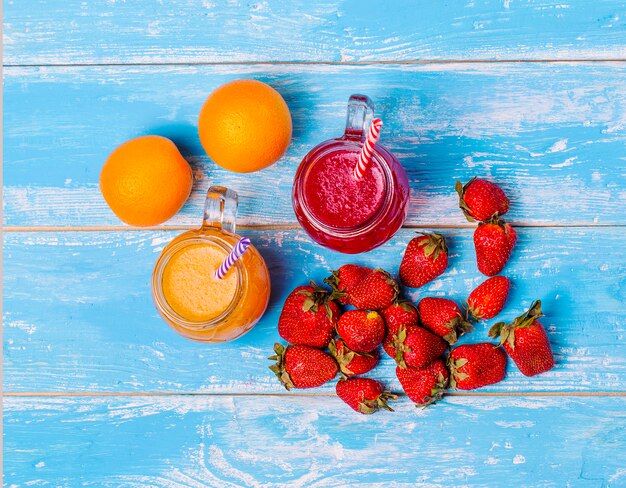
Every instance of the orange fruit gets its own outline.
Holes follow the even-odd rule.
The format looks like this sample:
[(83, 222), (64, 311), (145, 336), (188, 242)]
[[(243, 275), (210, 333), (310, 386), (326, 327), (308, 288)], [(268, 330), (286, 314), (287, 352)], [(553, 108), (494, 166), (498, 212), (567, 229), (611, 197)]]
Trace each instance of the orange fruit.
[(291, 116), (287, 105), (279, 93), (267, 84), (254, 80), (237, 80), (219, 87), (206, 100), (199, 114), (199, 133), (201, 142), (205, 150), (213, 161), (227, 170), (244, 173), (256, 171), (270, 166), (283, 156), (287, 149), (291, 140), (292, 126)]
[(193, 180), (191, 168), (172, 141), (164, 137), (151, 135), (132, 139), (116, 148), (107, 158), (100, 175), (100, 190), (105, 200), (115, 214), (127, 224), (138, 226), (150, 226), (162, 223), (174, 216), (184, 204), (191, 192)]

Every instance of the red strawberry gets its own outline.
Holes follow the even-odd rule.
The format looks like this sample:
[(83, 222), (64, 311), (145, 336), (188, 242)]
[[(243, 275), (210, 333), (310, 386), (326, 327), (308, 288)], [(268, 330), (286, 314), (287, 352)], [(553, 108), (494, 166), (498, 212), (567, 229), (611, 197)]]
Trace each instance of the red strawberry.
[(495, 219), (490, 221), (480, 223), (474, 233), (474, 240), (478, 270), (486, 276), (493, 276), (499, 273), (505, 266), (510, 256), (517, 239), (517, 235), (515, 230), (511, 226), (500, 219)]
[(383, 341), (383, 348), (388, 355), (395, 360), (396, 358), (396, 343), (397, 337), (401, 327), (403, 327), (410, 331), (413, 327), (419, 327), (416, 325), (405, 325), (407, 326), (389, 327), (387, 329), (386, 335)]
[(330, 352), (339, 365), (340, 370), (345, 376), (350, 376), (363, 374), (373, 369), (379, 363), (379, 353), (375, 350), (370, 353), (358, 353), (353, 351), (347, 347), (342, 339), (338, 339), (330, 342), (329, 347)]
[(423, 327), (446, 340), (449, 344), (453, 344), (457, 342), (459, 336), (472, 330), (472, 325), (466, 320), (462, 311), (455, 302), (449, 299), (436, 297), (427, 297), (422, 299), (418, 305), (418, 309)]
[(510, 282), (508, 278), (501, 276), (496, 276), (488, 279), (482, 283), (470, 293), (468, 300), (468, 313), (476, 319), (489, 319), (494, 317), (500, 313), (506, 302), (510, 286)]
[(368, 274), (359, 282), (354, 286), (348, 296), (348, 303), (358, 309), (367, 310), (381, 310), (386, 308), (396, 301), (399, 293), (398, 284), (387, 272), (381, 269), (375, 269)]
[(438, 277), (446, 270), (448, 263), (448, 251), (445, 242), (445, 238), (439, 234), (425, 234), (409, 241), (400, 265), (399, 273), (400, 279), (404, 285), (415, 288), (420, 287)]
[(444, 353), (447, 347), (447, 343), (439, 337), (423, 328), (416, 326), (400, 327), (394, 341), (395, 355), (396, 363), (402, 368), (411, 367), (418, 368), (423, 368), (432, 362)]
[(501, 216), (507, 213), (510, 202), (500, 187), (494, 183), (474, 177), (468, 183), (464, 185), (457, 180), (455, 188), (459, 196), (459, 206), (465, 215), (469, 222), (477, 221), (485, 221), (489, 220), (495, 216)]
[(389, 329), (397, 330), (400, 326), (419, 325), (419, 317), (418, 312), (414, 305), (409, 300), (399, 300), (380, 312), (384, 319)]
[(276, 375), (287, 390), (294, 388), (311, 388), (320, 386), (334, 378), (338, 371), (338, 366), (334, 359), (326, 353), (318, 349), (312, 347), (301, 345), (294, 345), (285, 347), (277, 342), (274, 347), (275, 355), (268, 358), (277, 362), (269, 367)]
[(354, 351), (361, 353), (368, 353), (375, 349), (382, 341), (385, 335), (385, 324), (381, 315), (374, 311), (356, 310), (351, 310), (346, 312), (341, 316), (337, 325), (337, 331), (340, 336), (348, 347)]
[(373, 271), (373, 269), (353, 264), (347, 264), (342, 266), (337, 270), (331, 272), (331, 276), (323, 280), (330, 285), (334, 292), (332, 298), (337, 298), (340, 303), (345, 304), (349, 304), (350, 294), (356, 285), (361, 281), (369, 274)]
[(542, 316), (541, 303), (538, 299), (531, 306), (529, 310), (514, 320), (512, 324), (497, 323), (489, 330), (489, 335), (493, 337), (499, 337), (501, 344), (523, 374), (527, 376), (533, 376), (550, 370), (554, 365), (554, 358), (546, 332), (537, 319)]
[(451, 351), (448, 358), (448, 365), (451, 374), (450, 383), (451, 388), (466, 390), (471, 390), (500, 382), (504, 379), (506, 371), (506, 355), (502, 349), (491, 343), (478, 343), (458, 346)]
[(448, 370), (443, 360), (437, 359), (423, 369), (411, 368), (404, 368), (396, 367), (396, 375), (408, 397), (418, 406), (423, 407), (434, 403), (442, 397), (448, 384), (449, 376)]
[(322, 349), (326, 347), (333, 336), (333, 332), (339, 318), (340, 313), (338, 305), (333, 301), (329, 299), (328, 293), (325, 289), (317, 287), (312, 281), (310, 286), (301, 286), (296, 288), (290, 293), (285, 301), (278, 323), (278, 331), (280, 336), (290, 343), (306, 345)]
[(386, 404), (389, 399), (397, 399), (397, 396), (383, 390), (382, 386), (375, 380), (367, 378), (349, 378), (351, 379), (341, 380), (336, 384), (336, 392), (339, 397), (354, 410), (363, 414), (371, 414), (382, 408), (390, 411), (394, 411)]
[(415, 326), (419, 324), (419, 316), (416, 308), (409, 300), (400, 300), (381, 311), (387, 326), (386, 336), (383, 342), (383, 348), (390, 357), (395, 358), (394, 336), (396, 336), (400, 327), (403, 326), (407, 327), (411, 326)]

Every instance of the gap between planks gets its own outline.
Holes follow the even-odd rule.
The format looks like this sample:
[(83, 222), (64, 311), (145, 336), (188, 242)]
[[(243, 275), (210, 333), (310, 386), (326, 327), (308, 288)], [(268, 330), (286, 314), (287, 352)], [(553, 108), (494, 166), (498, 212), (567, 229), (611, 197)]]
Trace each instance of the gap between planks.
[[(2, 231), (7, 232), (81, 232), (110, 231), (114, 232), (125, 231), (157, 231), (190, 230), (197, 229), (199, 225), (169, 225), (142, 227), (118, 225), (106, 225), (103, 226), (3, 226)], [(556, 222), (536, 223), (522, 223), (510, 222), (514, 227), (525, 228), (617, 228), (626, 227), (626, 224), (614, 223), (594, 223), (586, 222), (565, 224)], [(475, 228), (476, 224), (468, 223), (466, 224), (411, 224), (403, 225), (402, 229), (470, 229)], [(257, 225), (237, 225), (238, 229), (247, 230), (300, 230), (301, 226), (297, 224), (259, 224)]]
[(552, 63), (556, 64), (581, 63), (621, 63), (626, 62), (626, 58), (598, 58), (594, 59), (582, 58), (558, 59), (531, 58), (531, 59), (440, 59), (393, 60), (342, 61), (286, 61), (282, 60), (270, 61), (216, 61), (212, 62), (196, 61), (179, 62), (175, 61), (169, 62), (139, 62), (117, 63), (112, 62), (106, 63), (52, 63), (30, 64), (15, 63), (3, 64), (4, 68), (68, 67), (108, 67), (141, 66), (221, 66), (228, 65), (239, 66), (246, 65), (250, 66), (295, 65), (348, 66), (405, 65), (452, 64), (498, 64), (531, 63)]
[[(243, 397), (259, 396), (276, 397), (328, 397), (337, 396), (333, 393), (253, 393), (224, 393), (186, 392), (181, 392), (4, 392), (1, 396), (8, 397), (131, 397), (163, 397), (186, 396), (220, 396)], [(626, 397), (626, 392), (610, 391), (587, 392), (545, 391), (547, 392), (455, 392), (447, 393), (446, 396), (465, 397)], [(397, 394), (401, 397), (406, 396), (403, 392)]]

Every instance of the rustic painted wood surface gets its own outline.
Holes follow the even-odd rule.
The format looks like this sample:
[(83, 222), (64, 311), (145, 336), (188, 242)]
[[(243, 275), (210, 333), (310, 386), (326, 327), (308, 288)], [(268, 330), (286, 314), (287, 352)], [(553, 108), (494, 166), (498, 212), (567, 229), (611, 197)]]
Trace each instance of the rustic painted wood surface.
[[(247, 235), (258, 245), (270, 269), (273, 286), (270, 307), (262, 322), (240, 341), (212, 347), (182, 339), (159, 320), (149, 292), (152, 267), (160, 251), (178, 232), (113, 232), (11, 233), (6, 237), (5, 316), (5, 387), (11, 391), (98, 392), (207, 392), (216, 393), (285, 392), (268, 368), (273, 343), (280, 339), (275, 329), (283, 300), (290, 290), (313, 279), (320, 283), (329, 271), (346, 262), (346, 256), (319, 248), (301, 231), (247, 231)], [(626, 348), (623, 304), (626, 300), (626, 267), (621, 246), (626, 240), (626, 228), (597, 228), (591, 235), (587, 228), (520, 228), (518, 247), (506, 271), (515, 286), (502, 318), (512, 319), (535, 299), (541, 299), (558, 364), (550, 373), (529, 379), (520, 374), (511, 362), (507, 380), (484, 391), (568, 391), (573, 392), (626, 391)], [(445, 230), (451, 252), (450, 268), (444, 277), (418, 291), (407, 290), (414, 301), (426, 296), (449, 296), (461, 302), (484, 277), (476, 271), (471, 229)], [(407, 228), (382, 248), (351, 259), (364, 265), (379, 266), (396, 273), (403, 248), (414, 233)], [(399, 388), (392, 361), (387, 357), (376, 374), (394, 389)], [(488, 324), (480, 324), (466, 342), (487, 341)], [(334, 384), (315, 391), (333, 392)]]
[[(120, 225), (98, 192), (99, 169), (111, 150), (132, 136), (162, 134), (177, 142), (196, 170), (197, 184), (188, 205), (168, 224), (195, 225), (201, 212), (208, 183), (219, 182), (240, 191), (242, 224), (295, 223), (290, 200), (291, 183), (299, 161), (317, 142), (343, 134), (347, 99), (353, 91), (369, 93), (385, 123), (381, 141), (399, 156), (411, 179), (413, 200), (408, 225), (457, 225), (466, 222), (456, 205), (455, 179), (466, 181), (477, 173), (500, 180), (515, 202), (508, 218), (519, 223), (581, 223), (626, 224), (626, 175), (624, 157), (626, 142), (626, 63), (534, 64), (506, 64), (349, 67), (327, 66), (78, 67), (8, 68), (6, 74), (5, 224), (41, 226)], [(286, 157), (275, 166), (260, 173), (244, 175), (228, 173), (209, 161), (200, 145), (196, 127), (198, 111), (208, 93), (222, 83), (241, 77), (255, 77), (271, 83), (286, 97), (294, 117), (294, 139)]]
[(6, 449), (14, 453), (4, 463), (5, 479), (17, 485), (54, 486), (139, 487), (265, 487), (404, 486), (433, 487), (468, 486), (507, 486), (576, 487), (625, 486), (626, 472), (619, 451), (626, 441), (626, 398), (577, 398), (511, 397), (505, 398), (451, 397), (430, 409), (420, 410), (406, 402), (398, 402), (396, 415), (358, 416), (335, 397), (215, 396), (172, 396), (168, 397), (55, 398), (9, 398), (5, 408)]
[(626, 59), (624, 40), (626, 7), (621, 0), (489, 0), (456, 0), (435, 3), (403, 0), (354, 2), (331, 0), (311, 2), (305, 0), (209, 1), (177, 0), (173, 1), (67, 0), (5, 0), (5, 57), (9, 64), (37, 64), (263, 62), (280, 61), (305, 62), (411, 61), (426, 59)]
[[(4, 486), (11, 486), (394, 486), (626, 486), (626, 342), (626, 219), (626, 7), (622, 1), (482, 0), (444, 2), (253, 2), (4, 0), (4, 250), (3, 289)], [(445, 276), (411, 296), (439, 295), (462, 300), (481, 279), (473, 262), (472, 229), (456, 209), (453, 182), (479, 174), (498, 180), (513, 199), (510, 219), (518, 226), (520, 241), (506, 272), (515, 285), (502, 318), (511, 319), (535, 298), (542, 299), (557, 363), (553, 372), (527, 379), (510, 363), (506, 381), (475, 394), (450, 396), (433, 409), (417, 410), (402, 396), (393, 414), (358, 417), (332, 395), (333, 386), (289, 395), (273, 380), (265, 358), (277, 337), (276, 322), (282, 301), (292, 287), (349, 261), (397, 270), (401, 251), (414, 232), (407, 228), (379, 250), (351, 258), (319, 248), (298, 229), (290, 207), (290, 183), (300, 158), (317, 142), (341, 134), (347, 97), (354, 91), (370, 94), (385, 122), (382, 141), (399, 156), (411, 179), (412, 205), (407, 227), (440, 228), (449, 238), (453, 258)], [(226, 184), (241, 193), (241, 222), (267, 260), (274, 283), (269, 311), (257, 327), (240, 340), (219, 346), (205, 346), (181, 339), (161, 321), (152, 306), (149, 287), (151, 269), (159, 251), (180, 229), (198, 225), (204, 193), (210, 183)], [(195, 129), (197, 113), (205, 97), (219, 84), (241, 77), (262, 79), (276, 87), (286, 98), (294, 118), (294, 140), (286, 156), (276, 166), (256, 175), (233, 175), (220, 170), (203, 154)], [(179, 215), (156, 230), (133, 230), (122, 225), (106, 206), (96, 187), (101, 164), (113, 147), (131, 137), (150, 133), (172, 137), (195, 169), (196, 182), (191, 199)], [(375, 373), (393, 390), (400, 388), (387, 358)], [(466, 342), (484, 340), (488, 324), (480, 324)]]

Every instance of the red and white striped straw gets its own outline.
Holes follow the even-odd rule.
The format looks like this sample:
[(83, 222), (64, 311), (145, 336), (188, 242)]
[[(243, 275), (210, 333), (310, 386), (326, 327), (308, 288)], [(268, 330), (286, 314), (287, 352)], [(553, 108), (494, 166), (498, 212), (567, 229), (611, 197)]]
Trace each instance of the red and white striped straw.
[(251, 244), (251, 241), (246, 237), (242, 237), (244, 238), (240, 239), (226, 258), (215, 272), (215, 278), (219, 279), (223, 279), (228, 271), (234, 264), (237, 260), (241, 258)]
[(381, 119), (375, 117), (372, 121), (367, 134), (366, 139), (362, 147), (357, 164), (354, 170), (354, 177), (357, 179), (361, 179), (364, 175), (370, 164), (375, 144), (379, 140), (381, 128), (383, 124)]

